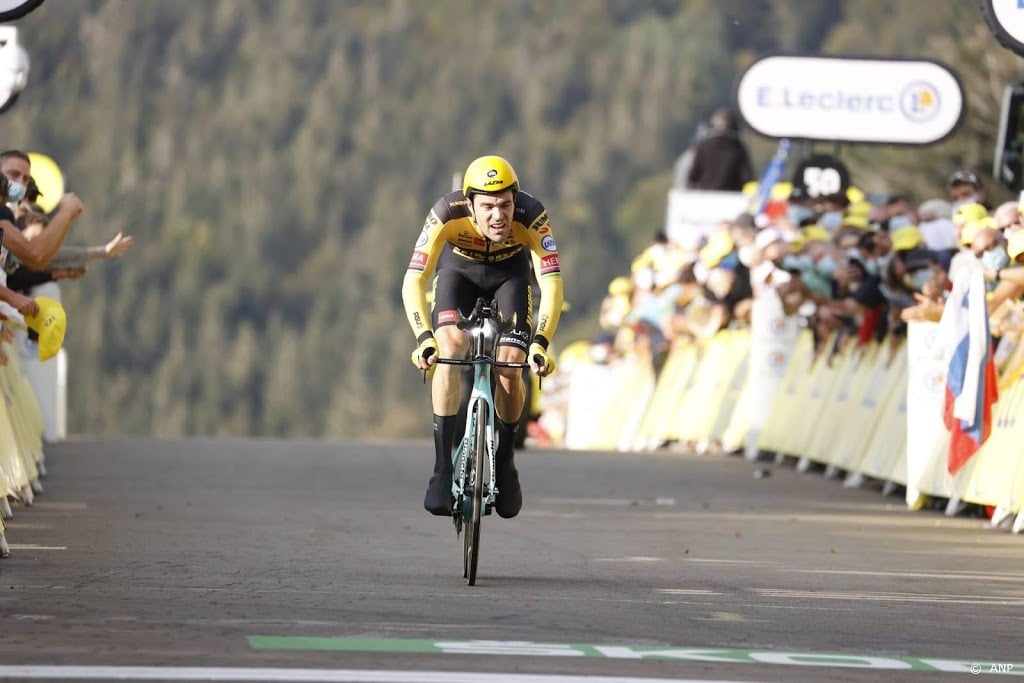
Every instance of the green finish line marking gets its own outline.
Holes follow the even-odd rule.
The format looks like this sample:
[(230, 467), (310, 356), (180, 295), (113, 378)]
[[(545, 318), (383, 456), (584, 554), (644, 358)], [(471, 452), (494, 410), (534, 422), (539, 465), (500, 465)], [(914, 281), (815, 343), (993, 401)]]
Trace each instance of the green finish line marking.
[(306, 637), (250, 635), (247, 639), (251, 648), (265, 650), (286, 650), (428, 654), (554, 657), (585, 657), (614, 659), (691, 661), (740, 664), (765, 664), (882, 670), (930, 671), (935, 672), (1024, 676), (1024, 662), (960, 659), (927, 658), (866, 654), (832, 653), (634, 645), (565, 644), (522, 641), (404, 639), (397, 638), (383, 639), (336, 637)]

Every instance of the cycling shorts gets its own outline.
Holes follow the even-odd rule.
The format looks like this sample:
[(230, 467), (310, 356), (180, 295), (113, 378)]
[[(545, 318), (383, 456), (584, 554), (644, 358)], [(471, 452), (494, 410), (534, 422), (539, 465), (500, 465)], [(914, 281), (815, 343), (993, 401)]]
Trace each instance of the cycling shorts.
[(467, 259), (454, 253), (447, 243), (439, 258), (433, 289), (433, 302), (431, 312), (434, 329), (457, 322), (456, 309), (464, 316), (470, 316), (479, 296), (487, 301), (496, 300), (502, 317), (507, 319), (515, 315), (515, 326), (500, 338), (499, 345), (519, 348), (527, 353), (532, 334), (532, 270), (528, 251), (524, 249), (514, 256), (495, 262), (480, 262)]

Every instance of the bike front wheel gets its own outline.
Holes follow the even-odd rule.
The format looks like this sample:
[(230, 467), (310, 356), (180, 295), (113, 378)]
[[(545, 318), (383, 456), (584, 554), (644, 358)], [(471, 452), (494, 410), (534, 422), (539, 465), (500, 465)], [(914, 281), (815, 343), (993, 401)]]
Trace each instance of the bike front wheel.
[(475, 585), (479, 555), (480, 533), (480, 521), (483, 507), (484, 465), (487, 451), (485, 405), (484, 401), (478, 401), (476, 407), (476, 417), (474, 447), (471, 454), (472, 488), (469, 504), (469, 516), (466, 523), (464, 539), (464, 576), (468, 581), (468, 585)]

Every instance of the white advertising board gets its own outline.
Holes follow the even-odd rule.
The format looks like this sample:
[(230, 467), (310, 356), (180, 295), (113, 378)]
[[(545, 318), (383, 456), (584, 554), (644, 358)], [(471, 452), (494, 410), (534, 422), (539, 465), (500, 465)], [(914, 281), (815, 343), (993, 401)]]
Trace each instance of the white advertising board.
[(964, 96), (956, 75), (946, 67), (933, 61), (827, 57), (769, 56), (754, 63), (740, 76), (737, 89), (737, 104), (742, 117), (753, 130), (768, 137), (817, 140), (921, 145), (934, 143), (949, 135), (964, 117)]

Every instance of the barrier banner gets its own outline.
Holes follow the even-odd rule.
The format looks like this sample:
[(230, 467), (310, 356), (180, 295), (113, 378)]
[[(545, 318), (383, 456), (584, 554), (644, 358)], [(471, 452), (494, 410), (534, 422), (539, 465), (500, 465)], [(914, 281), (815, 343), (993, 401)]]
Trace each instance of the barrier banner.
[(764, 429), (781, 388), (798, 342), (800, 333), (799, 316), (785, 316), (782, 302), (774, 287), (765, 286), (753, 300), (751, 316), (750, 347), (747, 377), (747, 386), (740, 409), (744, 411), (747, 425), (746, 457), (751, 460), (756, 456), (760, 434)]
[(891, 351), (888, 344), (878, 344), (872, 343), (864, 350), (855, 382), (840, 418), (844, 427), (842, 436), (832, 447), (829, 463), (847, 472), (857, 471), (863, 458), (868, 443), (878, 426), (881, 416), (878, 404), (878, 397), (884, 387), (888, 386), (892, 378), (889, 368), (891, 357)]
[(583, 450), (618, 450), (632, 435), (628, 430), (635, 430), (646, 408), (654, 386), (653, 370), (649, 356), (635, 356), (616, 360), (607, 364), (581, 364), (575, 368), (570, 381), (565, 446), (570, 449)]
[(940, 495), (936, 488), (944, 488), (942, 480), (936, 482), (935, 467), (945, 470), (945, 456), (949, 441), (948, 432), (943, 425), (943, 412), (945, 393), (947, 363), (943, 361), (938, 339), (938, 323), (917, 321), (908, 323), (907, 438), (906, 504), (912, 508), (917, 507), (921, 493)]
[(794, 417), (801, 411), (804, 400), (809, 392), (814, 366), (818, 361), (814, 356), (813, 337), (810, 331), (806, 330), (798, 337), (797, 345), (787, 366), (783, 381), (774, 401), (770, 406), (767, 418), (760, 433), (755, 435), (752, 431), (750, 442), (756, 440), (753, 453), (748, 445), (747, 458), (753, 458), (758, 450), (773, 453), (791, 454), (790, 446)]
[(878, 424), (867, 445), (858, 469), (864, 474), (885, 481), (906, 484), (907, 402), (907, 376), (908, 356), (906, 344), (902, 344), (893, 349), (887, 378), (880, 395), (879, 410), (880, 416)]
[(692, 375), (698, 363), (698, 350), (691, 341), (681, 338), (675, 342), (662, 369), (642, 420), (633, 441), (632, 451), (653, 450), (667, 442), (671, 412), (677, 403)]
[(972, 459), (976, 464), (966, 483), (959, 487), (957, 492), (962, 499), (975, 504), (998, 506), (1017, 512), (1023, 507), (1021, 481), (1024, 476), (1024, 460), (1021, 449), (1024, 437), (1024, 381), (1018, 381), (1007, 388), (993, 408), (993, 424), (991, 434)]
[(830, 355), (828, 350), (834, 347), (834, 342), (831, 338), (825, 345), (813, 369), (809, 389), (799, 413), (800, 419), (792, 421), (791, 428), (792, 439), (788, 453), (801, 457), (809, 455), (813, 440), (823, 414), (826, 410), (836, 389), (837, 380), (848, 358), (848, 350), (844, 349)]
[(817, 419), (809, 423), (809, 435), (806, 445), (801, 454), (813, 461), (829, 465), (835, 464), (837, 447), (850, 437), (850, 433), (864, 428), (851, 420), (850, 414), (857, 386), (865, 374), (863, 370), (864, 351), (851, 343), (844, 345), (842, 350), (833, 357), (833, 363), (835, 374), (831, 389), (822, 403), (821, 411)]
[(692, 385), (688, 390), (682, 405), (673, 417), (673, 426), (669, 436), (681, 441), (694, 442), (709, 438), (720, 411), (730, 409), (726, 404), (725, 397), (736, 373), (748, 353), (749, 337), (745, 331), (722, 330), (706, 342)]

